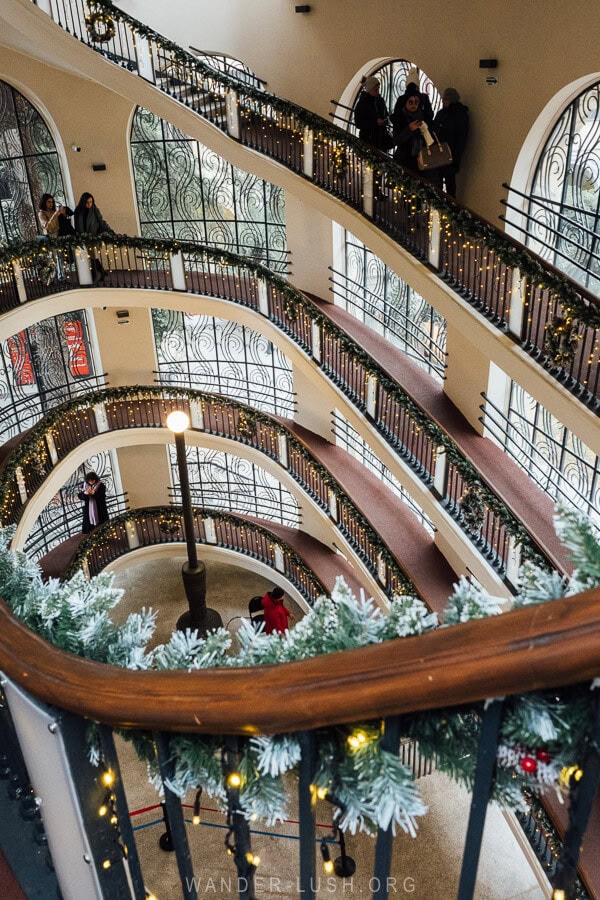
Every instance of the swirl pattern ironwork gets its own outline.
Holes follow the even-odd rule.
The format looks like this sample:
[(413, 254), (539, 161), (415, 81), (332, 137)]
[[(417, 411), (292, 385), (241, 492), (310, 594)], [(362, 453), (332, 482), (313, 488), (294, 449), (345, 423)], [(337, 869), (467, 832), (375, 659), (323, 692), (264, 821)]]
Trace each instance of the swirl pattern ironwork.
[(139, 106), (134, 117), (130, 138), (133, 169), (142, 235), (150, 237), (164, 237), (195, 241), (236, 252), (280, 272), (287, 270), (284, 194), (282, 190), (226, 162), (214, 152)]
[[(293, 495), (269, 472), (245, 459), (226, 452), (199, 447), (188, 447), (186, 451), (192, 500), (195, 506), (228, 511), (274, 521), (296, 528), (300, 525), (299, 505)], [(169, 445), (169, 454), (171, 477), (176, 503), (181, 501), (175, 446)]]
[(446, 320), (415, 291), (352, 234), (345, 230), (345, 277), (342, 285), (335, 284), (334, 290), (347, 310), (408, 355), (438, 381), (443, 381), (446, 352)]
[(291, 366), (282, 352), (262, 335), (236, 322), (204, 315), (189, 315), (174, 311), (154, 309), (153, 315), (159, 379), (162, 384), (171, 384), (219, 393), (236, 398), (265, 411), (289, 417), (293, 416), (293, 376)]
[(6, 440), (29, 428), (53, 407), (74, 396), (86, 393), (99, 385), (90, 344), (86, 312), (80, 310), (42, 320), (9, 338), (0, 345), (0, 440)]
[(28, 100), (9, 84), (0, 80), (0, 130), (2, 141), (0, 145), (0, 240), (9, 242), (31, 238), (38, 233), (37, 207), (42, 194), (47, 192), (59, 198), (65, 198), (64, 187), (57, 150), (49, 130), (40, 114)]
[(571, 277), (593, 290), (600, 290), (600, 81), (584, 91), (567, 106), (556, 123), (539, 157), (533, 181), (527, 216), (528, 245)]

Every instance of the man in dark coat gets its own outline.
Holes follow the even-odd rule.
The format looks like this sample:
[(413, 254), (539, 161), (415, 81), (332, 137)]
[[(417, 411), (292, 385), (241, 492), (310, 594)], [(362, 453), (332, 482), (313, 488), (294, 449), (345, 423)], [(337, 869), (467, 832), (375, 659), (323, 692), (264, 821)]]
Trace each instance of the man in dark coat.
[(440, 168), (431, 172), (431, 181), (443, 189), (452, 196), (456, 197), (456, 175), (459, 171), (462, 156), (466, 145), (469, 128), (469, 120), (468, 107), (460, 102), (460, 96), (456, 88), (448, 88), (444, 91), (442, 100), (443, 104), (442, 108), (435, 117), (433, 124), (433, 130), (439, 141), (448, 143), (451, 149), (453, 161), (451, 165)]

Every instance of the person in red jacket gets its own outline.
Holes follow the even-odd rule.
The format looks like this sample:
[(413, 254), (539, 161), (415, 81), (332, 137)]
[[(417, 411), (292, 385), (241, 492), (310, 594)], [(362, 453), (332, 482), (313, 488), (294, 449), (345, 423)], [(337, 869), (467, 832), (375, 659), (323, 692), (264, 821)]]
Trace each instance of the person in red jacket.
[(284, 590), (278, 587), (274, 587), (263, 596), (261, 603), (264, 610), (265, 626), (266, 635), (276, 632), (283, 633), (288, 629), (288, 618), (294, 618), (293, 614), (283, 605)]

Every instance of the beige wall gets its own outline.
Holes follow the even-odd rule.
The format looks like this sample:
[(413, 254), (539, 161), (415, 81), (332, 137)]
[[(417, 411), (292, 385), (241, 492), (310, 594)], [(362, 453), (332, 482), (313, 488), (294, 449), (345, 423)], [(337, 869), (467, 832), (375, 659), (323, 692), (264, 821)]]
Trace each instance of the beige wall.
[[(371, 61), (388, 58), (409, 58), (427, 72), (439, 88), (456, 86), (471, 110), (472, 134), (464, 169), (462, 192), (466, 202), (494, 222), (500, 210), (501, 182), (509, 181), (520, 148), (532, 124), (548, 102), (563, 85), (598, 70), (597, 35), (600, 24), (600, 7), (596, 0), (525, 2), (521, 0), (471, 0), (429, 0), (418, 7), (392, 0), (313, 0), (309, 15), (295, 14), (293, 0), (226, 0), (193, 8), (189, 0), (121, 0), (120, 6), (186, 48), (190, 45), (206, 50), (224, 52), (242, 60), (268, 82), (268, 89), (326, 116), (332, 99), (338, 99), (351, 79)], [(498, 58), (498, 85), (488, 88), (484, 78), (490, 72), (478, 69), (479, 58)]]
[[(84, 191), (91, 191), (106, 221), (119, 233), (137, 234), (137, 223), (128, 151), (129, 122), (133, 104), (116, 94), (80, 77), (54, 69), (6, 48), (0, 47), (0, 79), (5, 80), (24, 93), (40, 110), (47, 113), (57, 129), (52, 133), (57, 144), (63, 151), (63, 171), (72, 187), (72, 196), (65, 198), (70, 202), (76, 202)], [(103, 162), (107, 167), (106, 171), (94, 172), (91, 165)], [(73, 144), (82, 148), (80, 153), (71, 150)]]

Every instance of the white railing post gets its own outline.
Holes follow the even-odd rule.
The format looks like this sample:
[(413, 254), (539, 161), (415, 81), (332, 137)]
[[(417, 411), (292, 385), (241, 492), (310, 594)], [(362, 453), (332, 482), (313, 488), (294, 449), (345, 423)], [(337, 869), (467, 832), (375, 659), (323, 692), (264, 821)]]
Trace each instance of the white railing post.
[(279, 461), (283, 467), (287, 469), (289, 465), (288, 452), (288, 442), (286, 434), (278, 434), (278, 451)]
[(312, 338), (312, 353), (313, 359), (317, 362), (321, 362), (321, 347), (320, 338), (321, 334), (320, 327), (314, 320), (311, 324)]
[(227, 133), (232, 137), (239, 140), (240, 136), (240, 122), (238, 96), (236, 90), (228, 89), (225, 96), (226, 112)]
[(363, 203), (363, 212), (368, 216), (373, 217), (374, 201), (373, 197), (374, 193), (374, 171), (372, 167), (365, 164), (363, 166), (363, 193), (362, 197)]
[(82, 562), (80, 567), (83, 573), (86, 580), (89, 581), (91, 576), (90, 577), (89, 564), (87, 558), (84, 558)]
[(197, 430), (204, 430), (204, 420), (202, 406), (202, 401), (197, 399), (192, 399), (189, 404), (190, 412), (190, 421), (193, 428)]
[(338, 521), (338, 508), (337, 497), (334, 491), (330, 488), (328, 489), (329, 512), (333, 521), (336, 522)]
[(150, 45), (147, 38), (139, 34), (135, 34), (135, 46), (138, 74), (143, 78), (151, 83), (155, 83), (155, 75)]
[(430, 212), (429, 226), (430, 232), (429, 237), (428, 256), (428, 260), (431, 266), (439, 271), (440, 265), (441, 241), (441, 219), (439, 211), (431, 207)]
[(90, 260), (87, 248), (83, 247), (75, 247), (74, 249), (76, 270), (79, 284), (82, 285), (91, 285), (93, 282), (91, 270)]
[(52, 16), (52, 12), (51, 7), (50, 0), (36, 0), (36, 6), (44, 12), (50, 16)]
[(274, 545), (274, 555), (275, 569), (283, 574), (285, 572), (284, 557), (282, 549), (279, 545)]
[(314, 175), (314, 134), (311, 128), (305, 126), (303, 130), (303, 174), (308, 178), (312, 179)]
[(448, 464), (447, 454), (443, 447), (439, 447), (437, 450), (434, 473), (433, 486), (434, 489), (440, 497), (444, 497), (446, 492), (446, 484)]
[(269, 317), (269, 311), (267, 289), (267, 285), (265, 279), (259, 278), (257, 283), (258, 285), (258, 304), (259, 310), (264, 316)]
[(519, 269), (515, 268), (512, 272), (512, 281), (510, 293), (510, 307), (508, 321), (508, 329), (511, 334), (520, 339), (522, 334), (525, 306), (526, 286), (526, 277), (522, 275)]
[(20, 497), (22, 503), (25, 504), (27, 501), (27, 491), (24, 477), (22, 469), (19, 465), (15, 469), (15, 476)]
[(135, 522), (128, 520), (125, 523), (126, 535), (129, 549), (132, 550), (136, 549), (140, 547), (140, 542)]
[(213, 518), (205, 518), (203, 521), (206, 539), (207, 543), (215, 544), (217, 541), (216, 529)]
[(109, 431), (109, 427), (106, 409), (104, 402), (100, 402), (93, 407), (96, 423), (98, 433), (104, 433)]
[(18, 298), (20, 303), (24, 303), (28, 300), (21, 266), (19, 262), (13, 260), (12, 266), (14, 274)]
[(171, 252), (169, 256), (170, 267), (172, 283), (172, 290), (186, 291), (187, 287), (186, 283), (183, 256), (181, 252)]
[(381, 552), (377, 556), (377, 577), (381, 584), (385, 586), (387, 582), (387, 566), (385, 561), (382, 557)]
[(376, 408), (377, 386), (378, 382), (376, 374), (369, 374), (367, 379), (366, 392), (366, 402), (367, 414), (374, 418), (376, 413)]
[(505, 579), (517, 588), (518, 584), (519, 572), (521, 565), (521, 548), (514, 537), (510, 535), (508, 545), (508, 552), (505, 567)]
[[(2, 684), (32, 787), (41, 811), (44, 829), (60, 889), (60, 895), (68, 900), (80, 897), (89, 900), (99, 900), (106, 895), (99, 880), (94, 855), (94, 845), (98, 843), (90, 834), (99, 824), (83, 811), (84, 804), (80, 798), (79, 786), (90, 780), (85, 767), (80, 765), (77, 775), (71, 761), (78, 751), (84, 757), (86, 750), (83, 741), (80, 747), (72, 746), (73, 737), (69, 743), (69, 725), (57, 711), (34, 698), (15, 683), (3, 676)], [(123, 887), (118, 883), (125, 878), (124, 873), (115, 884), (115, 889), (123, 895)]]
[(58, 455), (54, 439), (51, 433), (47, 431), (45, 438), (48, 450), (49, 455), (53, 466), (57, 465), (58, 459)]

